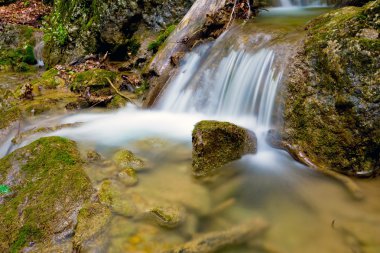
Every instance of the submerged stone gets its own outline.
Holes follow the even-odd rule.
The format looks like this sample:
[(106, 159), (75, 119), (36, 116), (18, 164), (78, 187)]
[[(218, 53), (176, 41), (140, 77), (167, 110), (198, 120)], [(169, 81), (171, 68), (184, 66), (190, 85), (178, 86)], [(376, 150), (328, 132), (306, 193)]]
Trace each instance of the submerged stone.
[(248, 130), (228, 122), (208, 121), (202, 121), (197, 123), (193, 131), (192, 137), (193, 147), (193, 174), (199, 177), (212, 175), (222, 166), (230, 162), (241, 158), (243, 155), (256, 153), (256, 137), (254, 133)]
[(118, 178), (124, 185), (129, 186), (133, 186), (137, 184), (138, 182), (138, 178), (136, 172), (133, 168), (127, 168), (118, 173)]
[(83, 164), (76, 146), (75, 142), (61, 137), (42, 138), (23, 148), (17, 150), (0, 160), (0, 184), (8, 185), (12, 190), (12, 196), (6, 196), (2, 199), (0, 207), (0, 252), (20, 252), (24, 247), (36, 244), (48, 244), (63, 240), (73, 233), (76, 222), (76, 216), (83, 203), (91, 197), (93, 190), (89, 179), (82, 168)]
[(150, 208), (148, 211), (149, 216), (157, 223), (161, 226), (169, 228), (174, 228), (180, 225), (184, 220), (184, 209), (183, 207), (171, 204), (167, 206), (161, 205), (154, 207)]
[(114, 155), (113, 160), (117, 166), (121, 169), (134, 168), (132, 169), (138, 170), (143, 168), (144, 166), (144, 161), (139, 158), (129, 150), (120, 150)]

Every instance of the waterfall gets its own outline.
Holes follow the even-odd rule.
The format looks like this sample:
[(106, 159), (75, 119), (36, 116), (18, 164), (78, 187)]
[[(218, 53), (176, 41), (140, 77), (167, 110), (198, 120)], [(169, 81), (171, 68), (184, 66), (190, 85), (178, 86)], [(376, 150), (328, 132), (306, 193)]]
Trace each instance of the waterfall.
[(278, 5), (281, 7), (318, 7), (327, 6), (327, 1), (325, 0), (279, 0)]
[(35, 64), (39, 67), (43, 67), (44, 66), (43, 55), (43, 49), (45, 44), (44, 43), (43, 38), (43, 34), (41, 33), (37, 33), (35, 36), (36, 44), (34, 48), (34, 55), (37, 62), (37, 64)]
[(219, 54), (213, 55), (209, 46), (204, 46), (199, 49), (189, 54), (184, 61), (177, 76), (170, 83), (167, 89), (161, 97), (157, 106), (159, 110), (178, 112), (197, 113), (224, 118), (250, 118), (254, 121), (252, 128), (264, 128), (269, 129), (271, 125), (271, 119), (277, 88), (282, 76), (282, 70), (279, 70), (275, 65), (276, 54), (272, 49), (262, 48), (254, 52), (248, 52), (244, 49), (236, 50), (231, 50), (229, 54), (222, 58), (218, 63)]

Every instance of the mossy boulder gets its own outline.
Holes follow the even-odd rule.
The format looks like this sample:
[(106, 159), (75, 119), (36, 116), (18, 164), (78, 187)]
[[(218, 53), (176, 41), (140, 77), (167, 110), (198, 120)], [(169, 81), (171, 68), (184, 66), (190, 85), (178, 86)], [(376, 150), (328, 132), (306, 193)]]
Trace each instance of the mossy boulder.
[(72, 91), (81, 92), (82, 92), (86, 90), (86, 88), (90, 88), (90, 91), (95, 91), (101, 89), (105, 87), (110, 87), (110, 83), (109, 83), (108, 79), (112, 82), (114, 82), (117, 76), (118, 75), (114, 72), (110, 71), (101, 69), (94, 69), (86, 71), (82, 72), (79, 72), (74, 75), (72, 83), (69, 86)]
[(111, 219), (111, 210), (107, 207), (99, 203), (91, 203), (85, 205), (80, 211), (77, 218), (78, 222), (75, 231), (74, 239), (73, 243), (74, 245), (74, 249), (81, 249), (86, 248), (88, 244), (91, 244), (93, 240), (94, 240), (104, 231), (106, 227), (109, 223)]
[(113, 155), (113, 160), (117, 166), (121, 169), (126, 169), (131, 168), (135, 170), (139, 170), (143, 168), (144, 166), (144, 161), (136, 156), (135, 154), (128, 150), (121, 150), (117, 152), (116, 152), (114, 156)]
[(24, 72), (28, 71), (33, 70), (32, 65), (37, 64), (34, 54), (34, 46), (36, 42), (35, 39), (34, 34), (37, 30), (32, 27), (22, 25), (8, 24), (1, 23), (0, 26), (1, 35), (0, 38), (0, 70), (8, 70), (20, 72)]
[(52, 69), (49, 70), (43, 73), (40, 78), (38, 78), (32, 81), (32, 85), (36, 88), (54, 89), (58, 87), (59, 86), (64, 87), (65, 83), (65, 80), (64, 80), (58, 76), (59, 72), (57, 69), (52, 68)]
[(380, 42), (379, 38), (380, 30), (380, 0), (373, 1), (362, 7), (348, 7), (332, 11), (312, 21), (308, 26), (308, 34), (305, 42), (293, 60), (290, 69), (290, 75), (287, 81), (287, 91), (284, 115), (285, 123), (282, 135), (285, 141), (305, 153), (310, 161), (316, 165), (354, 176), (369, 176), (379, 174), (380, 170), (380, 85)]
[(0, 184), (7, 185), (12, 193), (0, 196), (0, 228), (0, 252), (18, 252), (26, 247), (30, 247), (34, 244), (49, 244), (67, 239), (74, 231), (76, 217), (84, 202), (88, 201), (93, 192), (90, 180), (82, 169), (83, 163), (75, 142), (61, 137), (49, 137), (40, 139), (27, 146), (13, 152), (0, 160)]
[(127, 59), (132, 55), (135, 54), (140, 46), (140, 42), (134, 36), (137, 30), (142, 26), (152, 30), (158, 30), (167, 27), (185, 15), (187, 11), (195, 0), (132, 0), (110, 1), (102, 0), (89, 2), (85, 0), (66, 1), (60, 0), (54, 0), (54, 9), (50, 16), (45, 20), (45, 55), (49, 65), (54, 65), (58, 63), (68, 63), (85, 55), (93, 53), (105, 52), (109, 52), (111, 58), (117, 58), (118, 60)]
[(196, 124), (192, 134), (193, 152), (193, 174), (198, 177), (209, 176), (213, 175), (220, 167), (230, 162), (241, 158), (243, 155), (256, 153), (256, 137), (254, 133), (248, 130), (228, 122), (208, 121), (202, 121)]

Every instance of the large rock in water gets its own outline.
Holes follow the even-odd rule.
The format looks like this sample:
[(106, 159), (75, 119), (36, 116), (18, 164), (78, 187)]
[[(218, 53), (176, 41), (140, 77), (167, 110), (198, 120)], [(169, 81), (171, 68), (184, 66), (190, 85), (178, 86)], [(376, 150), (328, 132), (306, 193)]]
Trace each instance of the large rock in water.
[(308, 27), (308, 35), (304, 45), (294, 59), (287, 85), (287, 96), (285, 108), (285, 124), (283, 134), (284, 140), (307, 155), (309, 160), (319, 166), (326, 167), (342, 173), (357, 176), (367, 176), (379, 174), (380, 170), (380, 44), (379, 36), (380, 32), (380, 0), (369, 3), (363, 7), (348, 7), (332, 11), (312, 21)]
[(256, 137), (254, 133), (248, 130), (227, 122), (209, 121), (202, 121), (197, 123), (192, 133), (193, 153), (193, 174), (198, 177), (209, 176), (213, 174), (220, 167), (232, 161), (239, 159), (246, 154), (252, 154), (256, 153)]
[[(73, 234), (78, 213), (84, 202), (89, 200), (93, 192), (90, 180), (82, 169), (83, 163), (74, 141), (58, 137), (51, 137), (40, 139), (25, 147), (17, 150), (0, 160), (0, 185), (6, 185), (9, 189), (9, 193), (0, 195), (0, 252), (20, 252), (23, 248), (28, 247), (35, 251), (34, 247), (46, 249), (50, 245), (63, 241)], [(54, 250), (50, 252), (59, 252)]]

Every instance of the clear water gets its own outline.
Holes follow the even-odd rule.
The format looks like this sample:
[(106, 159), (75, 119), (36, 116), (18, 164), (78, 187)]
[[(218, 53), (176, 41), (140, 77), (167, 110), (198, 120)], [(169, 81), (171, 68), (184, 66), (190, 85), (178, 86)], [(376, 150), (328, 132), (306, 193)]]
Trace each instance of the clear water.
[[(162, 94), (156, 107), (150, 111), (130, 107), (114, 112), (97, 113), (89, 112), (32, 123), (27, 128), (42, 124), (84, 122), (80, 127), (64, 129), (51, 134), (65, 136), (78, 141), (83, 151), (95, 149), (108, 160), (118, 148), (128, 148), (147, 161), (148, 170), (138, 174), (139, 180), (138, 186), (122, 188), (126, 199), (136, 196), (144, 200), (142, 206), (153, 202), (182, 204), (186, 209), (186, 222), (179, 229), (163, 229), (146, 219), (139, 217), (131, 218), (115, 215), (110, 225), (99, 241), (103, 245), (102, 252), (155, 252), (185, 242), (200, 233), (227, 229), (257, 216), (265, 218), (271, 226), (265, 235), (257, 241), (267, 246), (270, 252), (311, 253), (332, 252), (336, 253), (357, 252), (373, 253), (380, 252), (380, 180), (374, 179), (356, 181), (367, 197), (361, 201), (354, 200), (340, 183), (316, 173), (294, 161), (286, 152), (270, 148), (265, 141), (266, 131), (275, 126), (278, 106), (276, 93), (281, 87), (281, 83), (288, 59), (292, 52), (292, 43), (302, 37), (302, 24), (322, 10), (296, 9), (291, 10), (275, 10), (251, 23), (233, 28), (214, 43), (199, 48), (188, 55)], [(222, 169), (226, 175), (205, 186), (191, 178), (191, 132), (195, 123), (203, 119), (228, 120), (255, 131), (258, 136), (259, 154), (246, 156)], [(87, 172), (96, 187), (106, 178), (112, 178), (118, 170), (110, 163), (88, 165)], [(220, 252), (268, 252), (257, 249), (255, 242), (247, 245), (227, 249)], [(216, 208), (225, 203), (232, 203), (223, 210), (213, 213)], [(21, 145), (27, 143), (40, 136), (33, 136)]]

